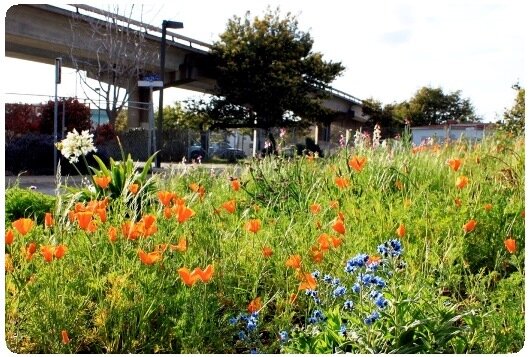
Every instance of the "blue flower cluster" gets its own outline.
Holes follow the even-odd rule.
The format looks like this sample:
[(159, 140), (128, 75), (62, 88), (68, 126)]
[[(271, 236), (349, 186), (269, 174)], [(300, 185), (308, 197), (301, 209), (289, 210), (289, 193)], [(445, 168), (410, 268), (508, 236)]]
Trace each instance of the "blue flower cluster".
[(359, 268), (363, 267), (369, 259), (369, 256), (366, 254), (358, 254), (358, 255), (351, 259), (347, 261), (344, 271), (348, 273), (352, 273)]
[[(384, 295), (384, 289), (388, 286), (387, 275), (392, 276), (392, 266), (399, 268), (405, 266), (401, 258), (403, 251), (402, 243), (397, 239), (391, 239), (376, 247), (382, 258), (396, 258), (397, 265), (388, 265), (389, 259), (372, 258), (367, 254), (358, 254), (347, 261), (344, 267), (344, 272), (348, 274), (345, 278), (334, 277), (330, 274), (324, 274), (317, 270), (312, 273), (313, 277), (323, 283), (322, 290), (306, 290), (306, 295), (312, 297), (315, 304), (327, 308), (329, 303), (338, 299), (342, 310), (347, 313), (355, 310), (355, 299), (351, 299), (348, 293), (353, 293), (359, 296), (360, 300), (357, 304), (364, 309), (367, 303), (372, 305), (372, 312), (363, 318), (365, 325), (371, 325), (381, 318), (381, 310), (389, 307), (389, 302)], [(314, 309), (308, 319), (308, 324), (316, 324), (327, 320), (322, 310)], [(341, 324), (339, 332), (343, 337), (347, 335), (347, 324)], [(288, 332), (283, 331), (279, 334), (281, 342), (286, 341)], [(320, 301), (319, 292), (333, 298)], [(352, 286), (347, 285), (351, 280), (350, 276), (355, 280)]]
[(318, 305), (322, 302), (318, 296), (318, 292), (315, 290), (306, 289), (305, 293), (307, 296), (311, 296), (313, 299), (315, 304)]
[(370, 314), (370, 315), (365, 318), (364, 319), (364, 323), (368, 325), (369, 325), (373, 324), (376, 320), (380, 318), (380, 314), (376, 311), (375, 311)]
[(317, 310), (317, 309), (313, 311), (311, 316), (308, 320), (309, 323), (314, 324), (321, 322), (326, 320), (326, 316), (319, 310)]
[(289, 337), (289, 335), (287, 331), (281, 331), (279, 334), (280, 342), (282, 343), (286, 343), (288, 341)]
[(383, 294), (379, 291), (372, 290), (369, 295), (373, 300), (376, 306), (382, 309), (388, 306), (388, 301), (384, 298)]
[(343, 305), (343, 309), (346, 310), (350, 311), (354, 308), (354, 304), (352, 300), (346, 300)]
[(238, 323), (242, 323), (245, 327), (245, 331), (241, 329), (238, 333), (238, 337), (240, 340), (244, 340), (248, 337), (246, 333), (254, 332), (257, 328), (258, 324), (259, 312), (254, 312), (250, 314), (240, 314), (236, 317), (229, 318), (229, 323), (234, 326), (238, 324)]
[(332, 292), (333, 297), (336, 298), (343, 296), (344, 296), (347, 290), (345, 286), (339, 285), (341, 286), (337, 286)]
[(378, 251), (382, 256), (387, 257), (391, 256), (392, 257), (398, 257), (402, 255), (403, 251), (403, 249), (401, 243), (398, 239), (391, 239), (384, 243), (379, 245), (377, 248)]

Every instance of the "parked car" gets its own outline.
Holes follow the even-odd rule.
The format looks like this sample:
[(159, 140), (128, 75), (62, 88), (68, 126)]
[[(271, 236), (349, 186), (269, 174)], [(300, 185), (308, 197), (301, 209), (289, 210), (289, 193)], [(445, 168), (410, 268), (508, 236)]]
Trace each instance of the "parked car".
[(225, 142), (220, 142), (214, 143), (210, 146), (208, 151), (208, 155), (198, 142), (193, 142), (188, 148), (187, 156), (187, 160), (196, 160), (200, 157), (203, 159), (215, 156), (222, 159), (231, 160), (243, 159), (247, 156), (244, 151), (239, 149), (234, 148), (229, 144)]
[(232, 160), (237, 159), (242, 159), (246, 157), (244, 150), (237, 149), (231, 146), (226, 142), (219, 142), (213, 144), (209, 149), (209, 156), (216, 156), (222, 159)]

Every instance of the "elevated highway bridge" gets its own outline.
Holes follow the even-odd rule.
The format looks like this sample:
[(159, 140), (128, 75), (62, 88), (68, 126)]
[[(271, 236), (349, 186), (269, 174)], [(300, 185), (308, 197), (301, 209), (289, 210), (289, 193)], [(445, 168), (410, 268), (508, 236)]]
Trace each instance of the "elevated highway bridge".
[[(101, 45), (101, 39), (95, 40), (94, 36), (105, 36), (94, 31), (94, 26), (108, 26), (118, 31), (141, 31), (145, 40), (145, 49), (152, 56), (146, 56), (141, 73), (160, 73), (160, 52), (162, 36), (162, 28), (136, 21), (86, 5), (68, 5), (72, 10), (49, 5), (33, 4), (13, 5), (7, 12), (5, 30), (5, 56), (54, 65), (55, 58), (62, 57), (64, 66), (74, 68), (72, 57), (77, 58), (80, 69), (86, 71), (89, 78), (95, 78), (94, 65), (99, 60), (95, 46)], [(212, 45), (167, 30), (166, 34), (165, 69), (163, 81), (165, 88), (176, 87), (206, 93), (213, 93), (216, 80), (205, 59)], [(336, 112), (339, 119), (364, 123), (367, 119), (361, 112), (361, 100), (349, 94), (329, 87), (330, 97), (322, 102), (324, 106)], [(138, 78), (120, 78), (120, 86), (128, 91), (131, 102), (149, 102), (149, 88), (138, 87)], [(136, 127), (148, 121), (146, 110), (129, 111), (129, 127)], [(78, 36), (81, 40), (74, 41), (72, 36)], [(127, 46), (134, 46), (134, 43), (127, 43)], [(75, 31), (71, 25), (75, 21)]]

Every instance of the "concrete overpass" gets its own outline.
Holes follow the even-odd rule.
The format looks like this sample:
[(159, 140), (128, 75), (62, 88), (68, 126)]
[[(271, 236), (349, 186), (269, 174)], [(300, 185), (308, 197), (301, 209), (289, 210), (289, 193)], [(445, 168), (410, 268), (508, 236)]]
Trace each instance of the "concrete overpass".
[[(160, 73), (160, 61), (159, 57), (162, 29), (151, 25), (128, 19), (85, 5), (72, 5), (73, 11), (49, 5), (27, 4), (11, 6), (6, 15), (5, 46), (6, 56), (49, 64), (54, 64), (55, 58), (62, 57), (64, 66), (74, 68), (71, 55), (79, 59), (81, 70), (87, 70), (87, 76), (94, 78), (96, 73), (90, 73), (93, 66), (98, 60), (95, 36), (103, 36), (94, 32), (94, 26), (112, 26), (113, 30), (122, 31), (142, 31), (147, 51), (152, 54), (143, 64), (142, 73)], [(167, 30), (166, 43), (166, 61), (163, 81), (165, 88), (175, 87), (212, 94), (216, 81), (206, 61), (207, 55), (211, 45)], [(361, 122), (368, 121), (361, 113), (361, 99), (329, 87), (331, 97), (323, 101), (324, 106), (337, 112), (340, 119)], [(128, 90), (131, 102), (149, 102), (149, 89), (137, 87), (138, 78), (121, 78), (120, 86)], [(138, 126), (147, 120), (147, 113), (143, 110), (130, 112), (129, 126)], [(73, 41), (73, 35), (84, 36), (85, 41)], [(112, 24), (98, 15), (114, 19)], [(76, 24), (75, 32), (72, 27), (74, 20)], [(128, 29), (124, 24), (132, 25)]]

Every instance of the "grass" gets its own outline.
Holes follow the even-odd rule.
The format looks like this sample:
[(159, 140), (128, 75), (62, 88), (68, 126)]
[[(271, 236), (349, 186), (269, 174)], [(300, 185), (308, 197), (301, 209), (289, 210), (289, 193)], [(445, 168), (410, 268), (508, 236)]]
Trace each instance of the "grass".
[[(105, 215), (86, 203), (74, 205), (90, 191), (75, 192), (56, 198), (53, 226), (43, 226), (43, 212), (29, 211), (27, 216), (38, 223), (25, 236), (13, 230), (14, 241), (6, 246), (6, 342), (11, 351), (21, 353), (236, 353), (258, 351), (268, 353), (327, 353), (339, 351), (361, 353), (507, 353), (520, 351), (524, 341), (524, 139), (495, 136), (477, 144), (464, 142), (432, 147), (414, 153), (406, 144), (392, 148), (347, 148), (327, 158), (298, 157), (290, 158), (269, 157), (216, 173), (194, 167), (158, 175), (148, 184), (157, 186), (139, 202), (126, 187), (111, 200), (99, 204)], [(213, 275), (188, 287), (177, 270), (203, 268), (213, 266)], [(147, 214), (156, 217), (151, 229), (143, 224), (140, 237), (131, 240), (123, 229), (124, 222), (145, 222)], [(352, 273), (345, 272), (347, 261), (363, 253), (378, 262), (371, 271), (364, 263)], [(46, 262), (40, 246), (67, 246), (66, 255)], [(402, 249), (397, 256), (383, 255), (379, 245), (399, 238)], [(80, 219), (70, 219), (83, 211), (90, 211), (95, 231), (81, 229)], [(179, 207), (175, 198), (170, 208), (162, 205), (157, 194), (166, 190), (183, 199)], [(348, 164), (354, 155), (368, 160), (359, 172)], [(451, 170), (446, 160), (459, 157), (463, 165), (456, 171)], [(254, 233), (245, 228), (252, 219), (260, 220), (260, 228)], [(516, 240), (516, 251), (510, 254), (504, 243), (509, 238)], [(148, 265), (139, 256), (140, 249), (156, 258)], [(461, 189), (456, 187), (456, 178), (465, 175), (469, 183)], [(472, 231), (466, 233), (462, 226), (472, 219), (478, 223)], [(187, 250), (159, 246), (166, 243), (176, 246), (184, 239)], [(298, 254), (302, 260), (299, 267), (286, 265)], [(32, 241), (38, 250), (28, 259), (27, 249)], [(340, 221), (346, 226), (344, 235), (332, 227)], [(343, 189), (335, 184), (338, 176), (349, 181)], [(222, 206), (233, 199), (236, 206), (233, 213)], [(407, 228), (404, 236), (398, 237), (397, 229), (401, 223)], [(369, 274), (374, 280), (363, 285), (361, 274)], [(110, 227), (116, 229), (116, 241), (109, 241)], [(233, 189), (231, 177), (240, 181), (240, 190)], [(184, 220), (185, 208), (193, 209), (194, 215)], [(367, 318), (376, 311), (380, 317), (371, 322)], [(351, 290), (357, 283), (362, 285), (359, 294)], [(338, 279), (336, 283), (326, 282), (325, 275)], [(347, 300), (353, 301), (353, 309), (344, 308)], [(299, 289), (303, 283), (310, 284), (311, 290)], [(319, 322), (310, 319), (324, 315)], [(264, 248), (273, 253), (265, 257)], [(98, 199), (106, 194), (103, 188)]]

